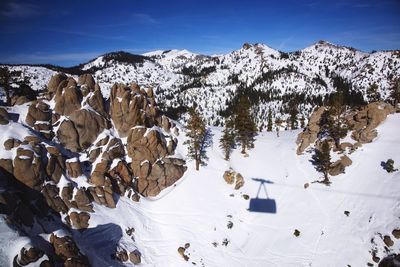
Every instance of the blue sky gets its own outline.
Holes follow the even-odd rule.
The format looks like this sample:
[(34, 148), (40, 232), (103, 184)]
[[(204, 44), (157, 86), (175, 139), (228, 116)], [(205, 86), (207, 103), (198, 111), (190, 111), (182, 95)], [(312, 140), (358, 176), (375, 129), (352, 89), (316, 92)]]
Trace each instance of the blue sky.
[(9, 63), (49, 63), (68, 66), (84, 62), (106, 52), (124, 50), (133, 53), (140, 53), (160, 49), (187, 49), (194, 52), (206, 54), (226, 53), (241, 47), (243, 43), (263, 43), (282, 51), (292, 51), (304, 48), (319, 40), (326, 40), (337, 44), (355, 47), (363, 51), (400, 49), (400, 0), (340, 0), (334, 1), (320, 0), (240, 1), (212, 0), (163, 1), (147, 0), (82, 0), (78, 1), (44, 0), (28, 1), (0, 0), (0, 62)]

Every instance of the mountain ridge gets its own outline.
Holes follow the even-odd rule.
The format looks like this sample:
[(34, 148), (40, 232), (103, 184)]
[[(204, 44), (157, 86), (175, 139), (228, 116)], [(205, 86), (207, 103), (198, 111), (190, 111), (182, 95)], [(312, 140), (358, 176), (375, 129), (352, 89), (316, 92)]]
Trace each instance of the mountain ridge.
[(246, 43), (239, 49), (220, 56), (210, 56), (193, 53), (187, 50), (162, 50), (136, 55), (122, 51), (108, 53), (74, 67), (67, 68), (48, 65), (37, 66), (9, 65), (13, 69), (19, 70), (29, 78), (31, 86), (36, 90), (40, 90), (46, 86), (46, 82), (56, 71), (73, 75), (90, 74), (101, 84), (103, 96), (108, 97), (113, 83), (136, 83), (142, 86), (154, 88), (158, 102), (167, 114), (176, 119), (184, 114), (186, 110), (196, 102), (209, 125), (223, 125), (225, 117), (229, 115), (232, 106), (240, 93), (252, 98), (252, 110), (259, 128), (263, 130), (268, 113), (271, 112), (274, 120), (283, 120), (283, 128), (287, 128), (285, 122), (294, 106), (298, 122), (303, 118), (308, 118), (315, 106), (320, 106), (328, 101), (333, 93), (339, 90), (345, 90), (346, 97), (355, 99), (359, 102), (367, 102), (371, 99), (366, 92), (372, 86), (376, 86), (382, 100), (389, 100), (389, 92), (391, 80), (400, 75), (400, 50), (395, 50), (370, 53), (324, 41), (319, 41), (303, 49), (288, 53), (279, 51), (260, 43), (250, 44)]

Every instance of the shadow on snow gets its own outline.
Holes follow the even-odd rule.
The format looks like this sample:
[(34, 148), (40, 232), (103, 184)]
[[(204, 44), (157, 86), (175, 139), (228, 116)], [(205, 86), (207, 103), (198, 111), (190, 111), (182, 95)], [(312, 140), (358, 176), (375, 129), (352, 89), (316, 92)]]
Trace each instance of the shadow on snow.
[[(271, 181), (259, 178), (252, 178), (252, 181), (253, 180), (260, 183), (256, 197), (257, 198), (251, 198), (249, 203), (249, 207), (248, 211), (252, 212), (271, 213), (276, 213), (277, 211), (276, 201), (273, 199), (269, 198), (265, 183), (266, 184), (273, 184), (273, 182)], [(259, 198), (259, 193), (260, 195), (261, 188), (263, 188), (266, 196), (266, 198)]]

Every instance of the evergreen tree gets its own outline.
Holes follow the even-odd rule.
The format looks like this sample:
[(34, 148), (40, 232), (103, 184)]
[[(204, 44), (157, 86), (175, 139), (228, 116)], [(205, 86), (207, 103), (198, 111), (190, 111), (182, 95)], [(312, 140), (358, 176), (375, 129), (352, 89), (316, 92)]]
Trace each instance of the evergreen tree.
[(370, 102), (376, 102), (381, 100), (381, 96), (379, 92), (379, 88), (377, 84), (375, 83), (374, 83), (370, 85), (370, 86), (367, 90), (367, 95)]
[(272, 131), (273, 124), (272, 117), (272, 113), (270, 109), (268, 115), (267, 127), (267, 131), (270, 132)]
[(196, 165), (196, 170), (199, 170), (199, 166), (205, 164), (205, 160), (207, 160), (206, 149), (209, 144), (209, 140), (210, 134), (206, 127), (204, 120), (200, 114), (194, 107), (189, 110), (189, 115), (190, 117), (186, 126), (187, 130), (186, 134), (189, 139), (184, 143), (188, 145), (188, 156), (194, 160)]
[(346, 124), (344, 117), (343, 119), (343, 114), (347, 107), (344, 104), (344, 98), (342, 92), (336, 92), (332, 97), (330, 101), (330, 105), (326, 111), (322, 114), (320, 122), (321, 128), (320, 137), (324, 137), (329, 136), (333, 139), (337, 148), (339, 148), (340, 143), (340, 139), (345, 137), (347, 134), (348, 128)]
[(297, 119), (298, 111), (296, 107), (294, 105), (290, 110), (290, 126), (292, 130), (296, 129), (298, 128), (298, 124)]
[(225, 160), (229, 160), (233, 147), (234, 149), (235, 143), (235, 133), (234, 124), (233, 120), (230, 118), (226, 120), (226, 121), (222, 136), (221, 135), (220, 144), (220, 148), (223, 150), (224, 154)]
[(242, 149), (241, 153), (244, 154), (246, 153), (246, 148), (254, 147), (254, 139), (257, 134), (257, 129), (253, 118), (250, 112), (250, 104), (249, 100), (245, 97), (241, 96), (237, 105), (235, 109), (235, 118), (234, 122), (237, 135), (236, 136), (237, 141), (241, 144)]
[(303, 128), (305, 127), (305, 118), (303, 114), (300, 119), (300, 127)]
[(326, 140), (324, 140), (321, 145), (321, 148), (317, 149), (316, 147), (315, 152), (315, 153), (312, 157), (312, 161), (315, 166), (315, 169), (319, 172), (323, 173), (324, 177), (324, 181), (323, 182), (328, 184), (329, 182), (328, 172), (329, 172), (331, 164), (330, 149), (329, 142)]
[(398, 107), (397, 106), (400, 101), (400, 77), (397, 77), (393, 79), (390, 84), (390, 93), (389, 97), (392, 102), (394, 106), (394, 107)]
[(8, 69), (9, 68), (3, 67), (1, 68), (0, 69), (0, 86), (3, 87), (6, 95), (6, 105), (9, 106), (11, 105), (11, 75)]

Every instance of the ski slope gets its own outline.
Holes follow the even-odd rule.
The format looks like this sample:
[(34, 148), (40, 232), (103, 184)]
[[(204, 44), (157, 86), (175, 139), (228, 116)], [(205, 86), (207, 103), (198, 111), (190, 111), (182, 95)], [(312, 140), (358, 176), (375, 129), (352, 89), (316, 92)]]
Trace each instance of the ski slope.
[[(193, 162), (188, 162), (189, 168), (184, 177), (174, 186), (163, 191), (157, 199), (141, 199), (138, 204), (124, 197), (119, 198), (116, 209), (95, 205), (95, 213), (91, 214), (90, 229), (82, 232), (74, 231), (74, 237), (81, 249), (89, 258), (93, 266), (107, 266), (116, 264), (109, 257), (115, 250), (116, 244), (131, 251), (137, 247), (142, 255), (142, 266), (229, 266), (363, 266), (372, 261), (370, 251), (376, 250), (376, 255), (382, 259), (386, 254), (383, 241), (379, 235), (390, 235), (395, 245), (389, 248), (389, 253), (400, 253), (400, 242), (391, 235), (392, 230), (400, 227), (400, 172), (386, 173), (379, 164), (391, 157), (395, 162), (395, 168), (400, 166), (400, 149), (400, 114), (393, 114), (378, 127), (378, 136), (373, 143), (364, 145), (349, 156), (353, 162), (344, 174), (331, 178), (332, 183), (330, 187), (317, 183), (311, 183), (320, 177), (309, 161), (312, 154), (295, 155), (297, 131), (281, 132), (278, 138), (275, 133), (260, 133), (254, 147), (246, 158), (236, 148), (230, 161), (225, 161), (219, 148), (220, 128), (212, 128), (214, 142), (208, 152), (209, 160), (207, 166), (195, 171)], [(277, 213), (261, 213), (248, 211), (250, 201), (243, 198), (244, 193), (255, 199), (261, 184), (251, 178), (264, 179), (268, 197), (276, 201)], [(245, 185), (237, 191), (223, 180), (223, 172), (231, 167), (245, 177)], [(186, 261), (178, 254), (177, 247), (183, 247), (187, 242), (191, 245), (185, 252), (190, 260)], [(131, 226), (136, 230), (131, 237), (124, 231)], [(262, 188), (258, 198), (266, 198)], [(300, 230), (300, 236), (294, 236), (294, 229)], [(178, 149), (182, 153), (186, 153), (182, 144)], [(179, 144), (183, 143), (185, 136), (181, 135)], [(230, 230), (227, 226), (229, 222), (234, 224)], [(304, 188), (304, 183), (310, 183), (308, 189)], [(136, 247), (133, 247), (131, 238), (135, 240)], [(350, 211), (349, 216), (344, 215), (344, 211)], [(224, 240), (228, 241), (227, 246), (223, 245)]]

